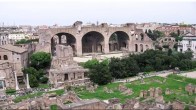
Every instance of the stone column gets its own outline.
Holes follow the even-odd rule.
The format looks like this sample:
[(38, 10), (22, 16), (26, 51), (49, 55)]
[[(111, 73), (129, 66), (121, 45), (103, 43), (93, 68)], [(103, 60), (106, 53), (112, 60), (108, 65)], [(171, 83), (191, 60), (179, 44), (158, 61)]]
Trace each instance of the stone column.
[(29, 78), (27, 73), (26, 75), (26, 83), (27, 89), (30, 89), (31, 88), (29, 84)]
[(104, 40), (104, 48), (103, 46), (104, 52), (105, 54), (109, 53), (109, 37), (105, 37)]
[(5, 83), (4, 82), (6, 81), (2, 81), (3, 89), (3, 90), (7, 89), (5, 87)]
[(76, 38), (76, 44), (77, 56), (82, 56), (82, 39), (80, 38), (81, 37), (77, 35)]
[(16, 90), (19, 90), (19, 87), (17, 77), (16, 72), (14, 70), (15, 80), (15, 84)]

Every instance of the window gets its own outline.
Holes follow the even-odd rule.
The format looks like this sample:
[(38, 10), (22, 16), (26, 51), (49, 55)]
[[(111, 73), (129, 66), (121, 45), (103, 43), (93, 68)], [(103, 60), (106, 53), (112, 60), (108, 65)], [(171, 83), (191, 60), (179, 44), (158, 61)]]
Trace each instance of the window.
[(16, 59), (19, 60), (19, 58)]
[(3, 89), (4, 85), (3, 81), (0, 81), (0, 89)]
[(191, 41), (189, 41), (188, 44), (191, 45)]
[(7, 55), (2, 56), (4, 57), (4, 60), (8, 60), (8, 59)]
[(135, 44), (135, 52), (138, 52), (138, 46), (139, 45)]
[(1, 57), (0, 55), (0, 59), (1, 61)]
[(142, 33), (140, 34), (141, 38), (141, 41), (145, 40), (144, 39), (144, 34)]

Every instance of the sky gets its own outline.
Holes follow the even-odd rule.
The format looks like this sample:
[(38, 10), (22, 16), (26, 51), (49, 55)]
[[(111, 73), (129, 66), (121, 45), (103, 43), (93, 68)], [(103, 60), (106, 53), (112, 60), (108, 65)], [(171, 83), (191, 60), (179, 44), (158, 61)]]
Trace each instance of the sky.
[(96, 23), (97, 21), (100, 23), (116, 24), (131, 23), (156, 22), (165, 23), (178, 23), (182, 22), (190, 24), (196, 24), (196, 1), (186, 0), (187, 1), (181, 0), (173, 0), (175, 1), (169, 0), (162, 1), (146, 0), (88, 0), (32, 0), (0, 0), (0, 25), (4, 24), (5, 25), (52, 25), (56, 24), (61, 25), (72, 25), (76, 21), (81, 21), (84, 23)]

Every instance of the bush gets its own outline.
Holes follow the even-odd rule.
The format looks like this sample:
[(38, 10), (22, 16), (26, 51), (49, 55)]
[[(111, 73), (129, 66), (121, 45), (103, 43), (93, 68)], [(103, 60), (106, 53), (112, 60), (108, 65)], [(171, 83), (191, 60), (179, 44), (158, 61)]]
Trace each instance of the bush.
[(34, 52), (30, 58), (30, 62), (32, 67), (36, 68), (37, 70), (47, 68), (49, 65), (50, 67), (51, 59), (51, 55), (49, 53), (43, 52), (36, 52), (35, 54)]
[(29, 83), (32, 88), (34, 87), (38, 87), (39, 86), (39, 82), (36, 78), (35, 76), (30, 74), (29, 77), (30, 75), (29, 79)]
[(48, 82), (48, 78), (46, 77), (41, 77), (39, 81), (42, 83), (47, 83)]

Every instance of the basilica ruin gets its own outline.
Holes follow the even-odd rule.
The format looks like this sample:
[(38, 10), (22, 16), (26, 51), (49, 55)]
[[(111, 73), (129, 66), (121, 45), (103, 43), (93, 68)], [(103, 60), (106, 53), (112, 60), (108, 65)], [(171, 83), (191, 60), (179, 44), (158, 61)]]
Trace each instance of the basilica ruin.
[(103, 23), (99, 25), (91, 24), (93, 25), (82, 25), (82, 21), (76, 21), (72, 26), (62, 27), (56, 28), (42, 29), (38, 32), (40, 37), (38, 47), (37, 45), (37, 50), (41, 50), (47, 52), (52, 53), (53, 56), (56, 56), (56, 45), (61, 44), (72, 47), (73, 53), (75, 56), (90, 55), (93, 53), (101, 54), (105, 54), (123, 52), (121, 51), (126, 50), (130, 53), (138, 53), (143, 52), (148, 49), (152, 49), (154, 48), (152, 40), (141, 30), (143, 29), (137, 29), (135, 24), (131, 23), (124, 24), (116, 26), (112, 26), (107, 24), (108, 23)]

